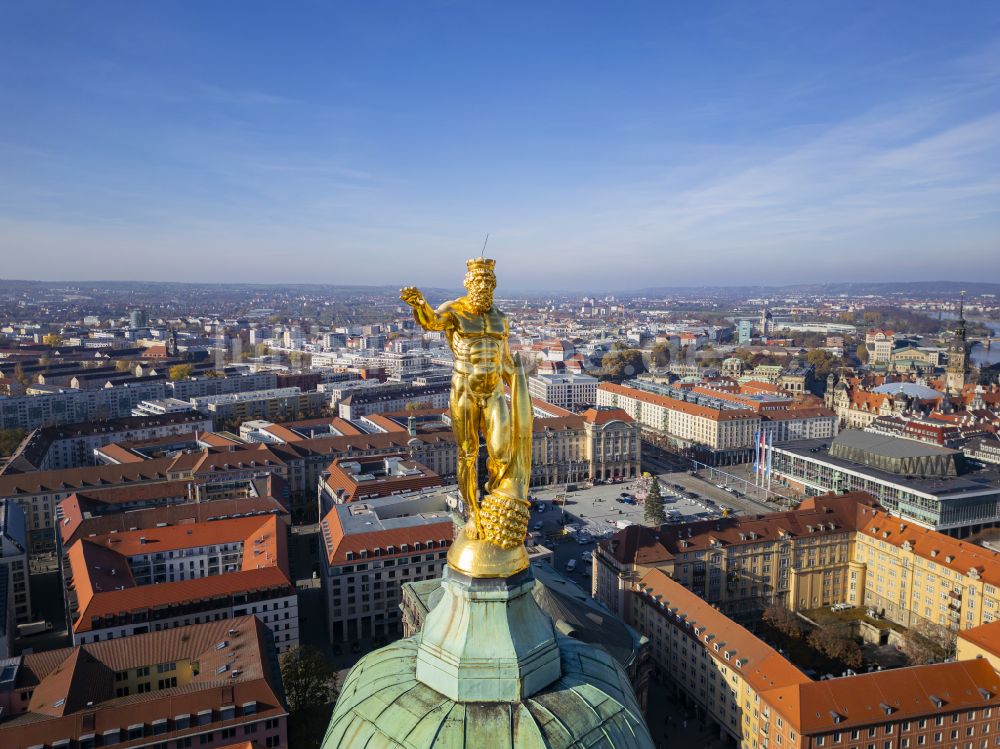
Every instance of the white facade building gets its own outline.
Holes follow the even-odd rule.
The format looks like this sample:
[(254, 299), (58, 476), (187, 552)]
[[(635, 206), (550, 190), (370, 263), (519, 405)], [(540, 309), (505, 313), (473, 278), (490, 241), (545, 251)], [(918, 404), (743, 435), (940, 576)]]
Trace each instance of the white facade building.
[(529, 378), (529, 391), (532, 397), (540, 399), (557, 406), (571, 410), (597, 404), (597, 391), (598, 379), (589, 375), (581, 374), (558, 374), (546, 375), (534, 375)]

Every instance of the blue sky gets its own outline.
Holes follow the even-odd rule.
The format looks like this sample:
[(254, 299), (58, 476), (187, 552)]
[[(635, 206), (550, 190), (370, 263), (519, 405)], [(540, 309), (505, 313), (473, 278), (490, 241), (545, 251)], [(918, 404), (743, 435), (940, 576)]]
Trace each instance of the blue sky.
[(0, 275), (10, 278), (365, 283), (455, 285), (488, 231), (502, 284), (509, 288), (609, 290), (661, 285), (944, 279), (1000, 281), (1000, 8), (997, 2), (512, 3), (51, 2), (0, 4)]

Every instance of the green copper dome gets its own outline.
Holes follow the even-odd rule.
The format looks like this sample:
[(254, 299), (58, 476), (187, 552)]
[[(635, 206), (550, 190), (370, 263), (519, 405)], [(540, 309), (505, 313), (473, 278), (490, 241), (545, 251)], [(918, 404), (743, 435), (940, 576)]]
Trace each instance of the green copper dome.
[(511, 749), (630, 748), (652, 749), (652, 742), (625, 674), (606, 651), (559, 635), (557, 639), (562, 676), (548, 686), (518, 702), (455, 702), (416, 679), (416, 668), (420, 634), (368, 654), (351, 670), (344, 685), (324, 741), (322, 749), (414, 749), (478, 747), (507, 747)]

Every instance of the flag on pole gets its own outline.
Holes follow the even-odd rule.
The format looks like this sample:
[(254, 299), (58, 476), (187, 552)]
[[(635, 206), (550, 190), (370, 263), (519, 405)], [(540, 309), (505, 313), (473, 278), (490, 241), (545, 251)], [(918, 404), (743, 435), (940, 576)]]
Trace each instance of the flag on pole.
[(766, 468), (767, 482), (768, 490), (770, 490), (773, 459), (773, 432), (768, 434), (768, 446)]

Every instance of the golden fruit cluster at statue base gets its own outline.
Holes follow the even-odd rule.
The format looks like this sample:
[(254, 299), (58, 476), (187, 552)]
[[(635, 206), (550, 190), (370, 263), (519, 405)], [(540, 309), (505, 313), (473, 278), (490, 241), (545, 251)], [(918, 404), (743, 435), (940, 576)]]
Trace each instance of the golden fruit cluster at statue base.
[(524, 544), (530, 517), (530, 503), (526, 500), (507, 496), (497, 491), (486, 496), (480, 504), (478, 518), (483, 537), (504, 549), (508, 550)]

